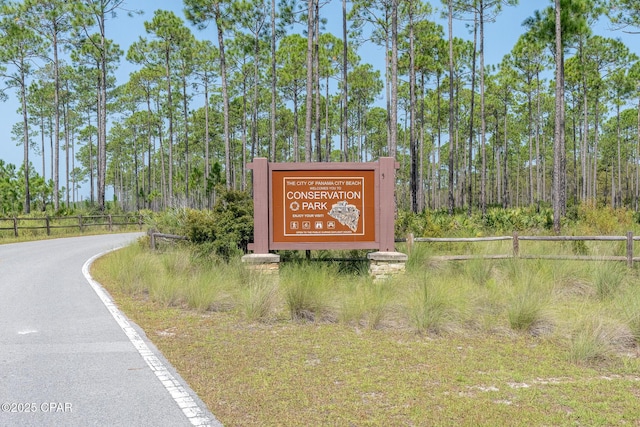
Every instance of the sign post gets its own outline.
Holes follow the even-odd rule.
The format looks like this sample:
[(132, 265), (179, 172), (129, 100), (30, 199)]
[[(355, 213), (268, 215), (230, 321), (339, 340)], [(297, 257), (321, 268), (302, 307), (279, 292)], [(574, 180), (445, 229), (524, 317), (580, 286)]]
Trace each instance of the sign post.
[(253, 254), (245, 256), (244, 261), (251, 263), (266, 256), (271, 260), (278, 256), (269, 252), (273, 250), (356, 249), (376, 249), (387, 257), (391, 254), (406, 255), (396, 253), (394, 237), (395, 185), (395, 170), (399, 167), (393, 158), (386, 157), (370, 163), (270, 163), (264, 158), (256, 158), (247, 167), (253, 170), (254, 226), (254, 242), (248, 246)]

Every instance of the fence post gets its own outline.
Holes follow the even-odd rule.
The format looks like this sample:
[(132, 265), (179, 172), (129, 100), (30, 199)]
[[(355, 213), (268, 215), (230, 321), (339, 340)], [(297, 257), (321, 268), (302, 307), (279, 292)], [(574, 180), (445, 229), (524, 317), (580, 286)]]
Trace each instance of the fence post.
[(46, 215), (45, 219), (47, 234), (47, 236), (50, 236), (51, 233), (50, 228), (50, 220), (49, 215)]
[(407, 254), (410, 255), (412, 252), (413, 247), (414, 243), (414, 235), (413, 233), (409, 233), (407, 236), (406, 241), (407, 250)]
[(518, 234), (519, 233), (515, 232), (513, 234), (513, 256), (514, 258), (518, 258), (519, 256), (519, 241)]
[(140, 214), (138, 214), (138, 222), (139, 230), (142, 230), (143, 220), (142, 215)]
[(13, 219), (14, 235), (16, 237), (18, 237), (18, 222), (16, 217), (14, 215)]
[(627, 264), (629, 268), (633, 268), (633, 257), (634, 251), (633, 244), (634, 246), (633, 239), (633, 232), (628, 230), (627, 235)]
[(155, 250), (156, 248), (155, 230), (150, 230), (149, 232), (150, 240), (150, 246), (152, 250)]
[(79, 227), (80, 232), (83, 232), (83, 228), (82, 215), (78, 215), (78, 219)]
[(109, 221), (108, 227), (109, 231), (112, 231), (112, 224), (113, 226), (112, 220), (112, 216), (110, 213), (108, 216), (108, 223)]

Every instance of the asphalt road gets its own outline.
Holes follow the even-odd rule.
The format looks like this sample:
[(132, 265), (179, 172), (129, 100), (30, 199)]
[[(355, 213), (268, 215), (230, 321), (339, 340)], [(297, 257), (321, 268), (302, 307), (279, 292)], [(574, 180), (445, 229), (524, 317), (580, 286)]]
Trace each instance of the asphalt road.
[(91, 257), (134, 241), (140, 234), (115, 234), (0, 245), (0, 426), (164, 426), (221, 425), (140, 330), (119, 311), (105, 291), (87, 274)]

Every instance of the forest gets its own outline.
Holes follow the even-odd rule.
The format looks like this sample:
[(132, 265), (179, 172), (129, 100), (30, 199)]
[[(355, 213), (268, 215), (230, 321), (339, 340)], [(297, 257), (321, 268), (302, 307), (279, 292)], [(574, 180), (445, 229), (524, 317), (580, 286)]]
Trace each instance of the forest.
[[(368, 162), (383, 156), (395, 157), (400, 165), (397, 178), (397, 208), (415, 212), (427, 210), (486, 211), (487, 207), (551, 206), (562, 215), (568, 205), (588, 203), (637, 210), (640, 197), (640, 61), (630, 48), (617, 38), (593, 34), (594, 23), (604, 19), (620, 32), (640, 33), (640, 0), (540, 0), (540, 9), (524, 23), (526, 29), (498, 65), (485, 65), (485, 30), (507, 8), (518, 7), (518, 0), (341, 0), (341, 16), (323, 14), (329, 1), (183, 0), (183, 15), (158, 9), (144, 22), (144, 34), (125, 52), (108, 37), (112, 23), (137, 13), (134, 2), (122, 0), (28, 0), (0, 2), (0, 96), (19, 99), (20, 110), (12, 129), (13, 141), (0, 141), (0, 145), (20, 144), (25, 152), (22, 166), (0, 161), (0, 216), (69, 206), (79, 202), (79, 188), (89, 188), (89, 205), (104, 211), (109, 188), (113, 190), (113, 202), (125, 210), (161, 210), (173, 207), (211, 208), (219, 190), (251, 190), (251, 175), (246, 166), (256, 156), (279, 162)], [(366, 43), (382, 47), (385, 67), (380, 71), (357, 54)], [(124, 84), (116, 84), (114, 72), (125, 61), (136, 67)], [(466, 21), (471, 41), (453, 33), (453, 22)], [(339, 20), (342, 32), (336, 35), (326, 30), (327, 20)]]

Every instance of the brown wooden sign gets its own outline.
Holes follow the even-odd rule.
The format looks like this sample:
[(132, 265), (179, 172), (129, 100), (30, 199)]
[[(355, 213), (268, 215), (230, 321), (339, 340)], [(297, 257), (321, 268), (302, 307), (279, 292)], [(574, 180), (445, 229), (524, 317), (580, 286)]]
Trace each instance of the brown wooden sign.
[(394, 203), (393, 188), (396, 165), (394, 159), (386, 158), (374, 163), (268, 163), (265, 159), (257, 158), (249, 166), (253, 171), (254, 207), (254, 244), (249, 247), (256, 253), (266, 253), (270, 250), (287, 249), (366, 249), (393, 250), (393, 223)]
[(373, 171), (352, 171), (328, 170), (326, 171), (307, 171), (303, 173), (296, 171), (273, 171), (272, 179), (273, 242), (337, 242), (366, 241), (375, 242), (375, 181)]

